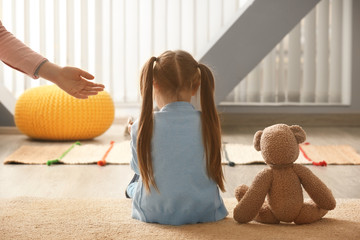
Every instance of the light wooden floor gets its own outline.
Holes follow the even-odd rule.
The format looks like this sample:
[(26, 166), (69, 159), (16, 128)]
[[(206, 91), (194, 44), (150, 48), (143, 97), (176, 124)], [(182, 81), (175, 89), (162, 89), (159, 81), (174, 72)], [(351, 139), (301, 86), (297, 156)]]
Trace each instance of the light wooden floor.
[[(55, 198), (60, 197), (83, 198), (124, 198), (124, 191), (133, 174), (129, 166), (110, 165), (103, 167), (92, 165), (81, 166), (59, 165), (49, 167), (44, 165), (2, 165), (3, 160), (20, 146), (24, 144), (44, 144), (40, 142), (32, 141), (20, 134), (0, 134), (0, 198), (9, 198), (19, 196), (30, 196)], [(308, 166), (312, 171), (329, 186), (336, 198), (360, 198), (360, 165), (356, 166), (330, 166), (324, 167)], [(303, 127), (308, 136), (307, 141), (313, 144), (348, 144), (352, 146), (360, 153), (360, 127)], [(223, 197), (233, 197), (234, 189), (241, 184), (251, 184), (254, 177), (266, 165), (224, 166), (227, 192), (223, 193)], [(247, 144), (252, 144), (252, 139), (255, 132), (264, 127), (223, 127), (223, 141)], [(122, 125), (113, 125), (106, 133), (93, 141), (101, 143), (107, 143), (111, 140), (124, 140)]]

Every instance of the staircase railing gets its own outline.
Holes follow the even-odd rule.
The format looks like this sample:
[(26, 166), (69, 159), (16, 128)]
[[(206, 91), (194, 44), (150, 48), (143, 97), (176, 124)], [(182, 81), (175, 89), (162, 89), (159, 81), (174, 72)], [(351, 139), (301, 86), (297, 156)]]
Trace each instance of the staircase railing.
[(262, 60), (254, 70), (243, 79), (227, 97), (223, 105), (275, 105), (279, 104), (308, 105), (349, 105), (351, 94), (351, 68), (352, 0), (323, 0)]

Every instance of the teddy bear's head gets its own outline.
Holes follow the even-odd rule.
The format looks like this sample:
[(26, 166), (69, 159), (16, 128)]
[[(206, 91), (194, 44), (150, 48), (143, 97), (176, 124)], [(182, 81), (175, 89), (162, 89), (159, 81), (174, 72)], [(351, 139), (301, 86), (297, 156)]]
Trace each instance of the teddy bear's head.
[(304, 131), (301, 127), (297, 125), (289, 126), (285, 124), (277, 124), (268, 127), (261, 131), (257, 131), (254, 137), (254, 146), (257, 151), (261, 151), (263, 157), (266, 163), (272, 165), (276, 166), (290, 164), (296, 161), (299, 155), (299, 144), (305, 141), (306, 137), (306, 133)]

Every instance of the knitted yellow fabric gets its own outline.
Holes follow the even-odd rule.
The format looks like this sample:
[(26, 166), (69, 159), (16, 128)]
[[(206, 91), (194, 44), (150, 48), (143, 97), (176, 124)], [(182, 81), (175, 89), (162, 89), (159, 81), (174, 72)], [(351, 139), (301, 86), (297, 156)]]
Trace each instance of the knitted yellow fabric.
[(17, 101), (15, 109), (15, 123), (19, 130), (30, 137), (35, 139), (48, 140), (79, 140), (95, 138), (105, 132), (111, 125), (114, 119), (114, 105), (111, 96), (105, 91), (98, 93), (98, 95), (89, 97), (88, 99), (77, 99), (67, 94), (55, 85), (43, 86), (33, 88), (26, 91), (21, 95)]

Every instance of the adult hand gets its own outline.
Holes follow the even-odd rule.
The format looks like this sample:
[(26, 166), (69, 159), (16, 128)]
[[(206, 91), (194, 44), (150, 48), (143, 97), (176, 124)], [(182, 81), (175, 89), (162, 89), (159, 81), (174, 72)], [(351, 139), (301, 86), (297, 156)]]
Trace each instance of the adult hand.
[(104, 85), (95, 83), (88, 81), (95, 78), (89, 73), (78, 68), (72, 67), (60, 67), (57, 65), (50, 62), (45, 62), (40, 68), (38, 73), (40, 77), (44, 78), (54, 83), (70, 95), (77, 98), (82, 99), (86, 99), (90, 96), (96, 94), (104, 89)]

